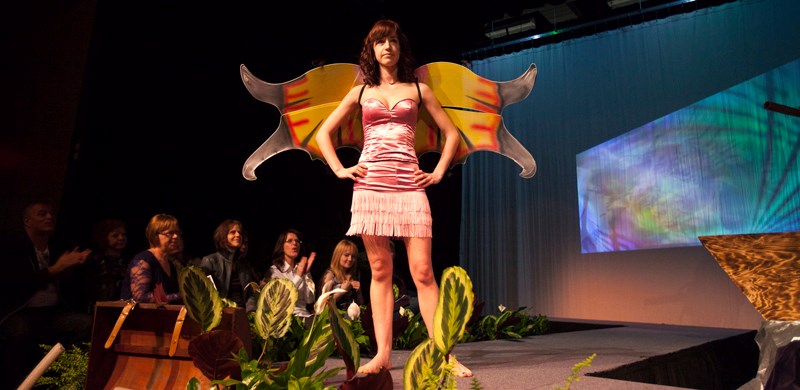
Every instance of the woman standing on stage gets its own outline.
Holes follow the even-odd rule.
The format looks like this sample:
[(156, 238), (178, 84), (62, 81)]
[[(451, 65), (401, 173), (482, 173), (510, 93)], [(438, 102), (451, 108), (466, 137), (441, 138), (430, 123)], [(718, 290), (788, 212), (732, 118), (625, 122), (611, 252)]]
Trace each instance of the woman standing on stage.
[[(433, 335), (433, 319), (438, 299), (439, 290), (434, 275), (431, 256), (432, 221), (425, 187), (440, 183), (455, 154), (460, 140), (457, 130), (428, 86), (417, 82), (414, 73), (415, 67), (408, 40), (396, 22), (389, 20), (377, 21), (362, 44), (360, 65), (365, 85), (355, 87), (350, 91), (319, 129), (316, 140), (326, 161), (338, 178), (354, 180), (351, 226), (346, 234), (362, 236), (372, 272), (370, 296), (378, 352), (371, 361), (358, 369), (360, 373), (376, 373), (382, 368), (390, 369), (393, 306), (392, 279), (393, 265), (389, 243), (392, 238), (402, 239), (406, 245), (410, 270), (418, 292), (420, 309), (429, 334)], [(427, 110), (446, 139), (441, 156), (433, 172), (427, 173), (419, 169), (414, 144), (418, 111), (421, 107)], [(348, 168), (344, 168), (335, 152), (331, 137), (351, 112), (361, 108), (364, 133), (364, 147), (358, 164)], [(467, 369), (459, 364), (455, 373), (462, 376), (472, 375)]]

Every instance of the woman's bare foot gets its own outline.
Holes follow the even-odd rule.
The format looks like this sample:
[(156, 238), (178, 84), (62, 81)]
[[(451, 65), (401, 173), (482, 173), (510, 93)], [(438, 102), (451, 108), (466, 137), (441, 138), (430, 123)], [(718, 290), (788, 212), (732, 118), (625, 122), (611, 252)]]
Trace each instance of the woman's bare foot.
[(450, 355), (450, 359), (455, 364), (451, 372), (457, 377), (472, 377), (473, 375), (472, 371), (458, 361), (454, 356)]
[(357, 372), (360, 374), (377, 374), (382, 369), (391, 370), (391, 364), (389, 359), (381, 359), (376, 356), (371, 360), (367, 363), (358, 368)]

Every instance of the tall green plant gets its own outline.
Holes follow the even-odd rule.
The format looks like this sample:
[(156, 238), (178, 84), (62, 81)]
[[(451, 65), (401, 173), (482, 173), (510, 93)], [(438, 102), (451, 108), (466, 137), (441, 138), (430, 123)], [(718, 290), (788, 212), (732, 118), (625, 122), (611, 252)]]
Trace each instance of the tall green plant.
[(223, 302), (213, 284), (206, 276), (202, 269), (194, 266), (187, 266), (182, 268), (179, 274), (179, 286), (181, 295), (189, 316), (196, 321), (205, 333), (218, 326), (222, 318)]
[(516, 310), (508, 310), (501, 306), (499, 315), (485, 315), (468, 329), (465, 333), (460, 342), (469, 342), (500, 339), (517, 339), (532, 335), (543, 334), (547, 331), (548, 321), (546, 317), (541, 315), (535, 316), (528, 315), (526, 307), (522, 307)]
[(264, 352), (272, 347), (276, 341), (284, 337), (292, 324), (293, 320), (293, 311), (298, 297), (298, 293), (296, 287), (289, 280), (280, 278), (273, 278), (260, 291), (255, 314), (255, 327), (258, 334), (263, 338), (265, 343), (259, 362), (264, 355)]
[(430, 338), (420, 312), (414, 313), (409, 309), (401, 307), (400, 310), (401, 316), (405, 318), (405, 326), (398, 336), (393, 340), (392, 349), (412, 349), (417, 346), (422, 342)]
[[(37, 380), (36, 384), (37, 388), (53, 388), (69, 390), (73, 390), (83, 389), (86, 384), (90, 347), (89, 343), (81, 343), (81, 345), (72, 345), (64, 350), (64, 351), (47, 369), (44, 375)], [(53, 345), (42, 344), (38, 345), (48, 353), (53, 347)]]
[(434, 316), (433, 329), (433, 338), (424, 341), (413, 350), (404, 368), (404, 376), (403, 381), (405, 389), (422, 389), (455, 388), (455, 381), (451, 371), (454, 363), (447, 358), (453, 347), (463, 335), (466, 325), (472, 314), (474, 299), (471, 280), (463, 268), (455, 266), (444, 270), (441, 281), (439, 299)]
[(211, 379), (221, 379), (227, 377), (237, 377), (241, 374), (239, 366), (230, 358), (238, 351), (244, 347), (243, 341), (231, 331), (215, 329), (221, 322), (224, 304), (213, 284), (199, 267), (193, 266), (186, 266), (181, 269), (178, 276), (180, 292), (188, 315), (200, 325), (202, 333), (189, 341), (188, 352), (192, 359), (195, 366), (207, 377)]
[(260, 335), (256, 328), (255, 312), (248, 313), (253, 349), (253, 356), (261, 356), (261, 361), (276, 362), (284, 362), (289, 361), (292, 355), (302, 342), (305, 336), (307, 329), (302, 318), (293, 316), (288, 330), (281, 338), (270, 338), (269, 343)]
[[(359, 362), (359, 347), (347, 322), (336, 308), (329, 296), (324, 296), (316, 303), (317, 314), (299, 346), (293, 353), (288, 363), (279, 367), (272, 367), (272, 362), (261, 363), (260, 358), (252, 361), (242, 349), (236, 358), (241, 372), (241, 379), (231, 378), (211, 381), (213, 385), (239, 389), (334, 389), (324, 385), (324, 381), (338, 373), (342, 367), (325, 370), (323, 368), (328, 357), (332, 355), (334, 348), (338, 349), (344, 360), (348, 373), (348, 380), (353, 378)], [(292, 312), (297, 299), (297, 288), (286, 279), (272, 279), (260, 290), (254, 325), (258, 333), (266, 342), (284, 337), (293, 322)], [(200, 385), (198, 379), (194, 378), (187, 385), (187, 389), (199, 389)]]

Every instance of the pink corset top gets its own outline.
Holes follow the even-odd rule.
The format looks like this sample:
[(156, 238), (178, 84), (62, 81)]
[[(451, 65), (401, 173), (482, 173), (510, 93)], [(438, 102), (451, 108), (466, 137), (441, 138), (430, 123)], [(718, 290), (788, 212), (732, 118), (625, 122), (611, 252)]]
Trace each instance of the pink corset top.
[(368, 98), (362, 102), (362, 121), (364, 133), (364, 146), (359, 161), (381, 161), (390, 160), (412, 162), (417, 163), (415, 148), (415, 131), (418, 111), (417, 102), (409, 98), (398, 101), (393, 107), (389, 108), (381, 101), (375, 98)]

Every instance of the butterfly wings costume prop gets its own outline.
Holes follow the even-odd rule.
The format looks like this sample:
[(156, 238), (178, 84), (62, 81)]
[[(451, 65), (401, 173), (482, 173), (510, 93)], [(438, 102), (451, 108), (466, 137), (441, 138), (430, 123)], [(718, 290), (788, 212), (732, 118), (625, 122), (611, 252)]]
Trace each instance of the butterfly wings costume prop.
[[(457, 64), (446, 62), (433, 62), (418, 68), (415, 73), (419, 81), (428, 85), (461, 135), (461, 142), (452, 164), (464, 163), (469, 154), (479, 150), (495, 152), (511, 159), (522, 168), (521, 177), (530, 178), (536, 173), (536, 162), (532, 156), (506, 128), (501, 114), (504, 107), (525, 99), (533, 88), (537, 71), (533, 64), (518, 78), (505, 82), (497, 82), (480, 77), (467, 68)], [(255, 170), (262, 163), (276, 154), (289, 149), (303, 149), (314, 159), (324, 160), (315, 141), (316, 132), (325, 120), (352, 88), (363, 83), (358, 65), (339, 63), (315, 68), (295, 79), (281, 84), (272, 84), (255, 77), (244, 65), (240, 66), (241, 79), (253, 97), (278, 108), (282, 114), (279, 127), (245, 162), (242, 173), (247, 180), (256, 180)], [(415, 147), (418, 156), (428, 152), (440, 151), (443, 140), (440, 130), (427, 112), (421, 109), (417, 121)], [(355, 110), (337, 130), (333, 141), (336, 148), (351, 147), (361, 151), (364, 142), (360, 110)]]

